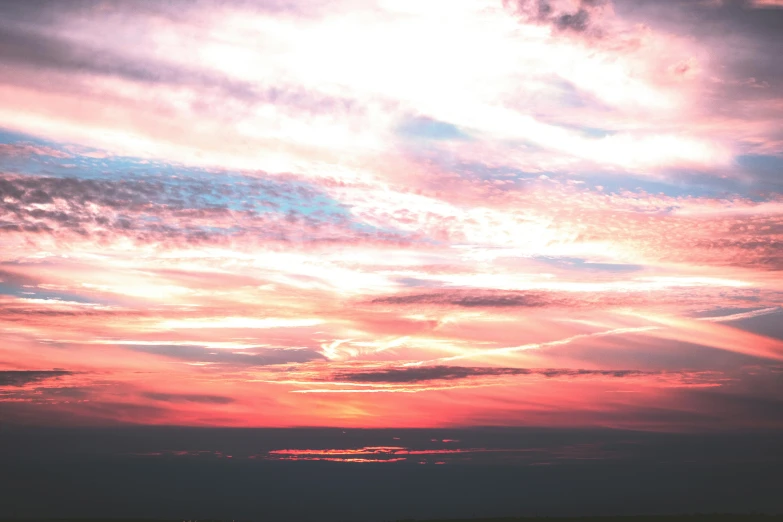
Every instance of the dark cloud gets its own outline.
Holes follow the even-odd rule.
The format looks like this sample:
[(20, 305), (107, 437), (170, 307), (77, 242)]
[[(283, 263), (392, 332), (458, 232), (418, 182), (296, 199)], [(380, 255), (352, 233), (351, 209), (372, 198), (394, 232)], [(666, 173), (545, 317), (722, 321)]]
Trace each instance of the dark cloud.
[(0, 392), (0, 403), (4, 400), (9, 401), (22, 401), (31, 404), (51, 404), (64, 402), (69, 403), (73, 401), (82, 401), (89, 398), (94, 390), (88, 387), (80, 387), (66, 386), (62, 387), (52, 386), (43, 386), (32, 388), (32, 389), (19, 386), (14, 389)]
[(413, 383), (437, 380), (455, 380), (485, 376), (498, 376), (539, 375), (552, 378), (565, 377), (597, 376), (612, 377), (624, 377), (646, 375), (651, 373), (637, 370), (598, 370), (576, 369), (541, 369), (519, 368), (489, 367), (437, 366), (424, 366), (422, 367), (413, 367), (391, 368), (376, 370), (345, 371), (334, 374), (334, 379), (340, 381), (390, 383)]
[[(243, 104), (268, 103), (287, 107), (303, 114), (360, 110), (355, 101), (311, 91), (293, 85), (262, 85), (231, 79), (223, 75), (207, 72), (197, 67), (186, 67), (152, 57), (133, 57), (58, 35), (63, 31), (52, 30), (48, 23), (79, 15), (80, 9), (57, 9), (65, 2), (42, 3), (41, 10), (48, 10), (50, 17), (35, 17), (33, 10), (10, 8), (10, 15), (2, 19), (4, 9), (0, 7), (0, 61), (8, 67), (13, 67), (20, 73), (3, 75), (0, 82), (41, 87), (45, 84), (48, 90), (84, 89), (84, 82), (71, 80), (81, 75), (118, 77), (143, 84), (158, 84), (190, 87), (200, 92), (202, 101), (191, 103), (191, 109), (197, 112), (210, 112), (209, 97), (213, 95), (224, 100), (228, 98)], [(85, 1), (86, 11), (91, 12), (97, 32), (102, 30), (101, 18), (110, 19), (119, 15), (138, 18), (141, 25), (146, 19), (164, 17), (175, 14), (165, 9), (156, 9), (152, 2), (146, 6), (152, 10), (134, 9), (102, 9)], [(180, 13), (184, 10), (195, 16), (189, 23), (191, 28), (198, 26), (198, 16), (205, 16), (186, 3), (180, 3)], [(137, 45), (143, 46), (146, 36), (142, 30), (125, 36), (138, 40)], [(60, 73), (63, 81), (51, 82), (52, 73)]]
[[(621, 18), (646, 25), (655, 29), (687, 36), (698, 41), (711, 50), (710, 61), (717, 80), (712, 93), (705, 96), (705, 100), (714, 110), (723, 114), (737, 111), (746, 118), (751, 108), (746, 102), (751, 99), (778, 99), (783, 91), (783, 63), (780, 59), (783, 49), (783, 9), (754, 8), (754, 3), (749, 0), (724, 0), (720, 2), (703, 2), (688, 0), (669, 0), (665, 2), (654, 0), (614, 0), (614, 9)], [(774, 117), (775, 113), (780, 114), (777, 104), (764, 104), (758, 117)]]
[[(118, 235), (141, 242), (172, 241), (199, 244), (205, 243), (224, 244), (236, 239), (303, 243), (369, 241), (399, 244), (412, 241), (406, 233), (372, 228), (354, 223), (347, 208), (314, 185), (290, 177), (266, 178), (235, 175), (213, 176), (188, 172), (177, 177), (152, 174), (138, 174), (125, 179), (0, 175), (0, 232), (28, 232), (32, 234), (78, 235), (108, 242)], [(41, 207), (56, 201), (57, 206)]]
[(571, 295), (559, 292), (494, 291), (488, 290), (438, 290), (429, 292), (413, 293), (408, 293), (376, 298), (369, 302), (373, 304), (436, 306), (453, 306), (469, 308), (524, 308), (605, 306), (620, 305), (625, 305), (645, 297), (626, 294), (619, 296), (605, 294), (581, 295), (575, 298)]
[(214, 14), (214, 9), (240, 9), (247, 12), (259, 12), (276, 14), (317, 15), (323, 7), (327, 7), (331, 4), (326, 0), (310, 0), (306, 2), (287, 0), (266, 0), (262, 2), (251, 0), (167, 0), (163, 2), (156, 0), (135, 0), (132, 4), (116, 3), (108, 3), (103, 0), (70, 0), (66, 2), (59, 0), (5, 0), (0, 3), (0, 19), (17, 24), (36, 26), (46, 29), (51, 25), (72, 18), (93, 16), (122, 17), (132, 17), (154, 19), (164, 19), (175, 23), (180, 22), (185, 18), (194, 23), (199, 21), (199, 11), (205, 11), (204, 18)]
[(560, 30), (571, 30), (579, 32), (586, 30), (588, 25), (589, 15), (587, 11), (583, 9), (580, 9), (574, 13), (568, 13), (561, 15), (555, 19), (555, 26)]
[[(44, 309), (33, 302), (19, 304), (13, 303), (7, 305), (0, 309), (0, 316), (3, 321), (16, 322), (28, 325), (33, 325), (39, 321), (49, 325), (56, 324), (51, 320), (58, 318), (69, 322), (77, 318), (101, 318), (108, 319), (114, 317), (124, 317), (122, 318), (145, 316), (146, 313), (133, 310), (103, 310), (87, 308), (81, 308), (57, 310)], [(56, 304), (57, 300), (40, 299), (39, 302), (47, 305)], [(50, 344), (56, 345), (56, 340)]]
[(20, 287), (27, 285), (33, 286), (39, 284), (41, 281), (24, 274), (0, 269), (0, 285), (4, 284), (9, 286)]
[(524, 292), (484, 292), (460, 291), (454, 290), (389, 296), (373, 299), (371, 303), (380, 304), (411, 305), (451, 305), (465, 307), (531, 307), (535, 308), (563, 304), (565, 303), (554, 296), (544, 293)]
[(324, 356), (318, 352), (304, 348), (300, 349), (269, 348), (255, 349), (247, 349), (240, 351), (232, 351), (221, 349), (215, 349), (194, 345), (169, 345), (162, 343), (158, 345), (122, 345), (122, 347), (136, 351), (155, 354), (186, 361), (205, 362), (243, 367), (264, 366), (292, 363), (302, 363), (317, 360), (323, 360)]
[(224, 396), (200, 394), (184, 394), (164, 393), (148, 392), (141, 394), (145, 397), (157, 401), (175, 403), (193, 403), (216, 404), (228, 404), (234, 402), (234, 399)]
[[(707, 239), (694, 242), (695, 245), (707, 252), (726, 252), (730, 255), (725, 257), (725, 264), (739, 266), (749, 266), (760, 269), (774, 271), (783, 270), (783, 244), (781, 240), (781, 234), (771, 230), (758, 233), (754, 231), (749, 236), (748, 231), (735, 230), (729, 234), (735, 234), (735, 237), (725, 237), (714, 239)], [(746, 225), (738, 225), (745, 228), (754, 220), (748, 219)]]
[(77, 400), (81, 400), (86, 399), (91, 396), (94, 390), (88, 387), (72, 387), (55, 387), (35, 388), (34, 392), (45, 398), (50, 399)]
[(561, 256), (536, 256), (535, 260), (561, 268), (583, 271), (596, 272), (623, 273), (639, 271), (645, 268), (641, 265), (622, 263), (602, 263), (590, 262), (585, 259), (581, 258)]
[(689, 0), (669, 0), (664, 4), (655, 0), (612, 0), (613, 8), (622, 18), (644, 19), (648, 25), (656, 26), (661, 25), (687, 27), (692, 30), (691, 34), (696, 37), (718, 36), (723, 32), (726, 36), (741, 35), (780, 44), (783, 40), (783, 34), (780, 30), (783, 25), (783, 10), (772, 8), (765, 8), (759, 3), (755, 3), (750, 0), (695, 1)]
[(20, 387), (30, 383), (34, 383), (50, 379), (56, 379), (64, 376), (73, 375), (74, 372), (62, 370), (42, 370), (16, 371), (8, 370), (6, 371), (0, 371), (0, 386), (11, 386)]
[[(578, 33), (583, 33), (590, 29), (594, 10), (607, 2), (603, 0), (582, 0), (571, 10), (565, 11), (558, 9), (548, 0), (517, 0), (513, 5), (517, 13), (522, 16), (525, 20), (543, 24), (550, 25), (557, 31), (563, 32), (568, 31)], [(507, 0), (506, 4), (511, 3)]]
[(129, 61), (96, 48), (84, 47), (66, 40), (49, 35), (30, 32), (27, 28), (10, 27), (6, 24), (0, 24), (0, 58), (7, 64), (23, 65), (35, 69), (55, 69), (63, 72), (100, 74), (121, 76), (133, 80), (144, 82), (165, 82), (184, 81), (188, 79), (185, 74), (164, 67), (146, 66)]

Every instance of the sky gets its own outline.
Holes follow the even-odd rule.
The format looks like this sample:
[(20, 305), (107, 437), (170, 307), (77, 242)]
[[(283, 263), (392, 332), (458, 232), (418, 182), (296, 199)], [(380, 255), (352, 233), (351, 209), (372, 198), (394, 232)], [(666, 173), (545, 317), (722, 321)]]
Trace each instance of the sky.
[[(169, 426), (227, 428), (465, 429), (473, 427), (628, 430), (659, 433), (780, 433), (783, 428), (783, 66), (783, 3), (778, 0), (378, 0), (105, 2), (96, 0), (0, 2), (0, 419), (7, 425), (41, 427)], [(411, 447), (388, 441), (354, 457), (280, 446), (266, 456), (275, 459), (412, 460)]]

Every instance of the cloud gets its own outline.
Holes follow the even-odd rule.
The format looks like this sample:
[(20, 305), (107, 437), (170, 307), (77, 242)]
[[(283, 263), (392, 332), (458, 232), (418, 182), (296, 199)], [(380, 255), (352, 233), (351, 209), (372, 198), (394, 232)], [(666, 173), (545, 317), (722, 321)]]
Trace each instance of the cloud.
[(25, 388), (18, 386), (16, 390), (0, 392), (0, 401), (9, 402), (26, 402), (38, 404), (67, 404), (73, 402), (77, 403), (89, 400), (90, 397), (95, 396), (95, 389), (91, 386), (52, 386), (48, 382), (46, 386), (32, 388)]
[(766, 9), (770, 8), (775, 9), (783, 9), (783, 0), (751, 0), (751, 5), (756, 8)]
[[(238, 80), (200, 68), (192, 68), (149, 57), (139, 58), (126, 55), (100, 47), (91, 47), (77, 39), (53, 36), (45, 31), (31, 32), (28, 27), (23, 30), (0, 23), (0, 58), (6, 62), (23, 68), (26, 72), (46, 70), (66, 75), (66, 79), (74, 75), (115, 78), (160, 87), (188, 87), (201, 91), (207, 96), (218, 96), (236, 100), (247, 105), (264, 104), (273, 104), (306, 114), (314, 114), (338, 110), (351, 111), (356, 103), (349, 99), (325, 95), (294, 85), (266, 85)], [(72, 157), (61, 152), (52, 154), (52, 150), (28, 148), (27, 152), (54, 156), (59, 158)], [(204, 113), (210, 112), (210, 106), (194, 103), (193, 107)], [(26, 76), (17, 80), (23, 82)]]
[(387, 228), (383, 230), (353, 222), (345, 205), (336, 202), (317, 186), (293, 179), (235, 176), (228, 180), (201, 175), (168, 178), (152, 175), (141, 175), (131, 179), (52, 177), (38, 176), (0, 175), (0, 232), (29, 234), (48, 234), (63, 238), (110, 242), (118, 238), (130, 239), (144, 245), (162, 240), (184, 244), (225, 244), (240, 238), (254, 242), (330, 243), (359, 241), (400, 243), (410, 241), (406, 234)]
[(649, 375), (655, 372), (648, 372), (636, 370), (598, 370), (576, 369), (542, 369), (491, 367), (437, 366), (394, 368), (376, 370), (363, 370), (338, 372), (333, 375), (334, 379), (340, 381), (364, 383), (413, 383), (442, 380), (452, 381), (474, 377), (537, 375), (553, 378), (567, 377), (565, 378), (598, 376), (603, 377), (631, 377)]
[(59, 379), (60, 377), (73, 375), (74, 372), (63, 370), (22, 370), (18, 371), (10, 370), (0, 370), (0, 386), (9, 386), (20, 387), (31, 383), (35, 383), (52, 379)]
[(155, 401), (174, 403), (190, 403), (213, 404), (229, 404), (235, 401), (233, 398), (225, 396), (201, 394), (186, 394), (172, 393), (150, 392), (146, 392), (141, 395)]
[(72, 155), (57, 149), (51, 147), (38, 145), (31, 143), (0, 143), (0, 157), (9, 157), (13, 158), (20, 157), (28, 157), (33, 155), (44, 156), (61, 159), (71, 158)]
[(474, 307), (499, 308), (510, 307), (533, 308), (562, 305), (568, 302), (551, 294), (535, 292), (509, 292), (455, 291), (439, 291), (435, 292), (409, 294), (375, 298), (371, 302), (375, 304), (406, 305), (452, 305), (469, 308)]
[(139, 352), (159, 355), (184, 361), (202, 362), (240, 367), (264, 366), (306, 362), (324, 359), (323, 355), (313, 350), (302, 348), (277, 348), (247, 349), (240, 351), (231, 351), (193, 345), (167, 344), (163, 341), (159, 344), (121, 344), (123, 348)]
[(463, 308), (485, 308), (489, 309), (520, 308), (538, 309), (549, 308), (578, 308), (628, 306), (643, 302), (647, 299), (643, 293), (646, 289), (640, 280), (640, 286), (635, 290), (629, 282), (622, 292), (613, 292), (610, 286), (602, 289), (607, 291), (601, 292), (600, 283), (596, 282), (595, 293), (588, 292), (589, 287), (580, 288), (578, 284), (571, 287), (566, 283), (560, 286), (555, 283), (551, 285), (552, 290), (509, 291), (482, 289), (449, 290), (445, 289), (419, 293), (402, 293), (394, 295), (373, 298), (369, 303), (377, 305), (420, 306), (451, 306)]
[(608, 2), (604, 0), (580, 0), (576, 2), (566, 2), (555, 0), (517, 0), (513, 3), (509, 0), (505, 0), (507, 4), (512, 4), (517, 13), (522, 16), (524, 20), (550, 25), (557, 31), (583, 33), (591, 28), (593, 18), (602, 6)]

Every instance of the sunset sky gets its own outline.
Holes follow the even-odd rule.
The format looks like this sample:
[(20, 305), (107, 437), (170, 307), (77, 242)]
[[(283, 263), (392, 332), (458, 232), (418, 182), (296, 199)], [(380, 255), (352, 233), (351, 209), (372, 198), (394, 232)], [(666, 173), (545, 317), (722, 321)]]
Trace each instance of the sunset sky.
[[(783, 430), (783, 0), (317, 0), (128, 2), (21, 0), (0, 2), (0, 416), (7, 424), (41, 426), (164, 425), (214, 427), (464, 428), (477, 426), (632, 430), (673, 433)], [(341, 453), (278, 445), (263, 455), (268, 459), (430, 459), (472, 451), (524, 451), (477, 442), (457, 450), (444, 438), (423, 454), (403, 441), (367, 441)]]

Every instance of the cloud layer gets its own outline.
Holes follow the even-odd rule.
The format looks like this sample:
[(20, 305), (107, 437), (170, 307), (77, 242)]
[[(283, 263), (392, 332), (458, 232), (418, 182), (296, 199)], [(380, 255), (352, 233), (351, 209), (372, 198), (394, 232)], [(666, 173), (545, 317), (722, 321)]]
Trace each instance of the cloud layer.
[(32, 424), (154, 424), (208, 426), (340, 426), (373, 427), (475, 425), (603, 426), (668, 431), (719, 429), (780, 429), (783, 283), (783, 132), (782, 10), (772, 2), (662, 2), (621, 0), (457, 0), (426, 2), (354, 2), (138, 1), (130, 8), (94, 0), (2, 2), (0, 11), (0, 186), (0, 414), (12, 422)]

